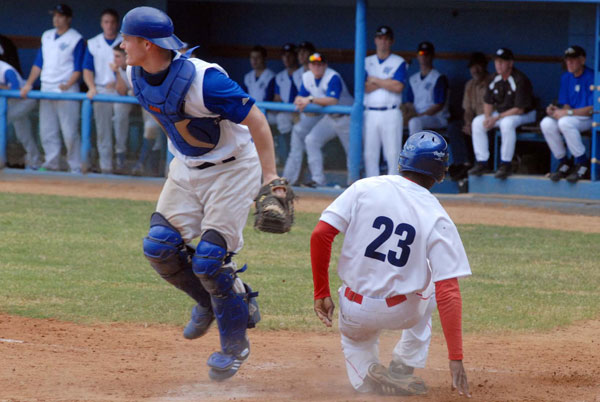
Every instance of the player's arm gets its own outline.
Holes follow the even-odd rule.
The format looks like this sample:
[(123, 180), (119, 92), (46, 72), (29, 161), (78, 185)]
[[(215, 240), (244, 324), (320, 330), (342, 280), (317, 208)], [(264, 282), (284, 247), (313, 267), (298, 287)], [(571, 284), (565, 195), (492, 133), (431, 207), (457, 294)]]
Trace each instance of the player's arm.
[(270, 127), (264, 114), (260, 111), (256, 105), (252, 105), (250, 111), (244, 120), (240, 124), (247, 126), (255, 144), (261, 164), (264, 184), (268, 184), (273, 180), (278, 178), (275, 162), (273, 139)]
[(384, 79), (375, 77), (370, 75), (367, 82), (371, 82), (377, 86), (377, 87), (385, 89), (391, 92), (400, 94), (403, 90), (405, 86), (406, 78), (406, 63), (403, 62), (396, 70), (391, 78)]
[(83, 79), (88, 88), (87, 97), (91, 100), (97, 93), (97, 89), (95, 85), (95, 77), (94, 60), (88, 48), (86, 48), (83, 63)]
[(328, 327), (332, 327), (333, 313), (335, 307), (331, 297), (328, 273), (332, 247), (332, 243), (339, 232), (336, 228), (324, 221), (320, 220), (313, 231), (310, 243), (310, 250), (314, 289), (314, 310), (319, 319)]
[(31, 68), (30, 73), (26, 81), (22, 87), (21, 86), (20, 94), (22, 98), (26, 98), (28, 93), (32, 89), (35, 82), (40, 76), (43, 63), (43, 58), (41, 49), (39, 49), (35, 59), (34, 63)]

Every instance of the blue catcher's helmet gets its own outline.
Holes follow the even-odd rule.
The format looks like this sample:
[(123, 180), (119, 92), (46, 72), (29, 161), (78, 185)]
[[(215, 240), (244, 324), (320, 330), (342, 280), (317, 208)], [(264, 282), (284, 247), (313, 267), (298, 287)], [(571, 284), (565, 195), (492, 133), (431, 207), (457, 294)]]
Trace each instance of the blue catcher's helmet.
[(447, 168), (446, 166), (448, 159), (448, 145), (445, 139), (439, 134), (433, 131), (425, 130), (416, 133), (410, 136), (407, 140), (400, 155), (399, 162), (399, 171), (413, 171), (433, 178), (437, 182), (442, 182)]
[(141, 6), (130, 10), (123, 18), (121, 29), (121, 34), (144, 38), (149, 41), (162, 48), (170, 50), (178, 50), (184, 46), (183, 42), (174, 34), (174, 26), (170, 17), (162, 11), (153, 7)]

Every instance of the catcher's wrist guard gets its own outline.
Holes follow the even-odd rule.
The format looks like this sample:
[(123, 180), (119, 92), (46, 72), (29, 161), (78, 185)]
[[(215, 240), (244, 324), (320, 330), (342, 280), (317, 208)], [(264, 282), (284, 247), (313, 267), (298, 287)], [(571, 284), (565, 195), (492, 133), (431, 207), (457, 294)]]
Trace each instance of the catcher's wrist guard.
[[(295, 196), (293, 191), (286, 178), (278, 178), (273, 180), (269, 183), (261, 187), (255, 202), (256, 209), (254, 227), (264, 232), (277, 233), (284, 233), (289, 232), (294, 221), (294, 208), (293, 204)], [(276, 190), (282, 189), (286, 192), (284, 196), (276, 195)]]

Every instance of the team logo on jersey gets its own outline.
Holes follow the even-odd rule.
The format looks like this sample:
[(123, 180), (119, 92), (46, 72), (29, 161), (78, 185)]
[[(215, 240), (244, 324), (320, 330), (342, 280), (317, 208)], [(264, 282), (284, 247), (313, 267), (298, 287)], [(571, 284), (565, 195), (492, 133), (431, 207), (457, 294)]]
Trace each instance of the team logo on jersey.
[(384, 74), (388, 74), (390, 73), (392, 68), (388, 66), (384, 68), (383, 71)]
[(430, 90), (432, 86), (432, 85), (431, 83), (427, 83), (426, 85), (425, 83), (425, 90)]
[(243, 98), (242, 99), (242, 103), (245, 107), (246, 104), (249, 100), (249, 98), (247, 97)]
[(68, 46), (68, 44), (63, 42), (63, 43), (60, 44), (59, 47), (61, 51), (64, 51)]
[(576, 91), (574, 92), (579, 92), (580, 90), (580, 85), (578, 84), (576, 84), (574, 90)]
[(152, 111), (156, 113), (162, 113), (160, 109), (157, 107), (152, 105), (148, 105), (148, 108)]

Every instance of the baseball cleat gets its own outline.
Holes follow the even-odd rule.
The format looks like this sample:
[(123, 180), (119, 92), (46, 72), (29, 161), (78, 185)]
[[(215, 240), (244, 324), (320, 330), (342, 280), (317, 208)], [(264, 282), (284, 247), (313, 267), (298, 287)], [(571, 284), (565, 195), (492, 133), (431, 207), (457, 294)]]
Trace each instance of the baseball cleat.
[(199, 305), (195, 305), (193, 309), (190, 321), (188, 323), (184, 329), (183, 336), (187, 339), (195, 339), (200, 337), (204, 335), (208, 330), (211, 324), (214, 320), (214, 314), (211, 307), (206, 308)]
[(238, 355), (231, 355), (218, 352), (213, 353), (209, 358), (207, 363), (210, 368), (209, 371), (209, 377), (215, 381), (223, 381), (235, 375), (244, 361), (249, 357), (250, 352), (249, 345)]
[(408, 396), (417, 395), (423, 395), (427, 393), (427, 388), (423, 380), (418, 377), (411, 375), (391, 375), (388, 369), (384, 366), (378, 363), (374, 363), (369, 366), (367, 374), (367, 378), (374, 390), (381, 394), (386, 395)]
[(412, 375), (414, 372), (414, 367), (409, 366), (405, 364), (402, 362), (397, 362), (393, 360), (390, 363), (389, 367), (389, 371), (392, 376), (397, 376)]

